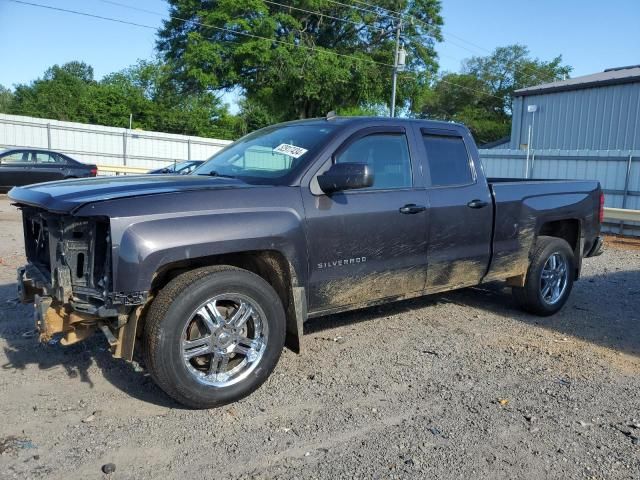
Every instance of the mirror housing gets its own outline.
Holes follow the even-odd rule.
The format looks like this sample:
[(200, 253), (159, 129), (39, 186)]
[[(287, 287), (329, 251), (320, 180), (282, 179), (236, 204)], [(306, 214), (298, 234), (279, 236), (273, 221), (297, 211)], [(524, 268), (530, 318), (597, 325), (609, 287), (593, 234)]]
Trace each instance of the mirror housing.
[(374, 173), (372, 167), (363, 163), (338, 163), (333, 165), (325, 172), (317, 177), (318, 184), (320, 188), (325, 194), (330, 195), (336, 192), (353, 189), (357, 189), (371, 187), (374, 182)]

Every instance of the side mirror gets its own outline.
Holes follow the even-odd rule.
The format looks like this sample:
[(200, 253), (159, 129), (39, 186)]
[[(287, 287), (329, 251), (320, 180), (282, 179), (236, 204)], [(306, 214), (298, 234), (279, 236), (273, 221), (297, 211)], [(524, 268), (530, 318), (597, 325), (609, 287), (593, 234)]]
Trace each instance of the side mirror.
[(318, 184), (320, 188), (325, 194), (330, 195), (335, 192), (353, 189), (357, 189), (371, 187), (374, 182), (374, 173), (372, 167), (363, 163), (338, 163), (333, 165), (325, 172), (317, 177)]

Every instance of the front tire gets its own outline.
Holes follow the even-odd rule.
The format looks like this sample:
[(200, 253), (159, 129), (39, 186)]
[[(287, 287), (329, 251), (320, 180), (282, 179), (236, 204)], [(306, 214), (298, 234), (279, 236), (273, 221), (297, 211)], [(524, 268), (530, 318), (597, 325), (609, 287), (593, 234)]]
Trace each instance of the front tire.
[(514, 297), (518, 304), (526, 311), (542, 316), (551, 316), (560, 310), (566, 302), (572, 289), (574, 280), (575, 264), (574, 254), (569, 244), (563, 239), (555, 237), (539, 236), (536, 243), (529, 268), (527, 273), (524, 287), (513, 287), (512, 292)]
[(210, 408), (234, 402), (252, 393), (266, 380), (276, 366), (284, 345), (285, 331), (285, 313), (277, 293), (264, 279), (248, 271), (229, 266), (217, 266), (197, 269), (180, 275), (167, 284), (154, 299), (146, 319), (144, 334), (144, 351), (145, 361), (152, 377), (161, 389), (178, 402), (192, 408)]

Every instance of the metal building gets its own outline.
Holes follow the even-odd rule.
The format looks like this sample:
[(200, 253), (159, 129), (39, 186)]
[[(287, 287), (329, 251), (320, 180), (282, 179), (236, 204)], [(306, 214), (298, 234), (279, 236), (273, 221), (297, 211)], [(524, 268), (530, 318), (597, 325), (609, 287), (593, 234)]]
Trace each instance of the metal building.
[(640, 65), (632, 66), (608, 69), (603, 72), (517, 90), (514, 94), (513, 113), (510, 148), (524, 150), (528, 149), (545, 150), (551, 149), (572, 150), (640, 150)]

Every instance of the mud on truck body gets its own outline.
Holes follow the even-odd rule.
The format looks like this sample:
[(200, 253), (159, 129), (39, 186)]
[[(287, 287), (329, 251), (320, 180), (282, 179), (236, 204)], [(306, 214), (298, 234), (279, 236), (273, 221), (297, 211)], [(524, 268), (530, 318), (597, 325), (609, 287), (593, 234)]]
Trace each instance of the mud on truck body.
[(304, 324), (309, 318), (499, 280), (511, 285), (516, 302), (529, 312), (548, 316), (561, 309), (580, 274), (582, 257), (600, 254), (603, 199), (598, 181), (486, 179), (469, 131), (461, 125), (430, 121), (337, 117), (279, 124), (253, 133), (223, 149), (190, 175), (106, 177), (47, 183), (12, 189), (10, 199), (22, 210), (27, 265), (17, 271), (21, 300), (34, 304), (36, 322), (43, 341), (59, 336), (64, 346), (84, 339), (96, 332), (103, 332), (115, 357), (131, 360), (138, 345), (146, 367), (160, 387), (178, 402), (199, 409), (233, 402), (257, 389), (274, 369), (284, 346), (300, 352)]

